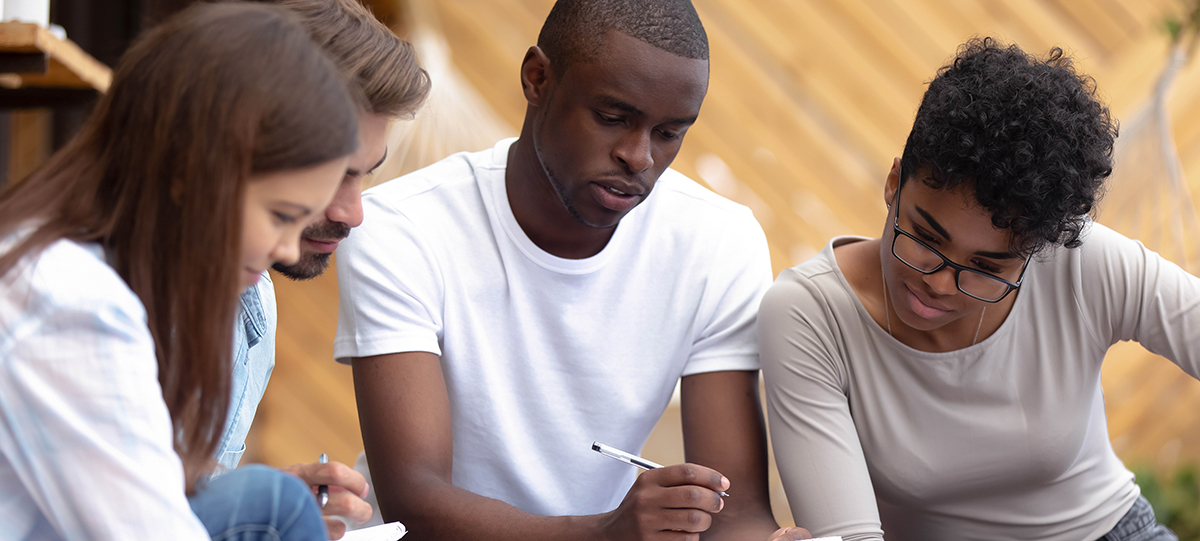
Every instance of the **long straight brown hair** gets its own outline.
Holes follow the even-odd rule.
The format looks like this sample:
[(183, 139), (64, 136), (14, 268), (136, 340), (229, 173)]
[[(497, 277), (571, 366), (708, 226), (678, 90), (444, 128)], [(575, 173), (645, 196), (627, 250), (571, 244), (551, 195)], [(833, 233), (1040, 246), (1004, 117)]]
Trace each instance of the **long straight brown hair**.
[(35, 228), (15, 249), (0, 257), (0, 276), (58, 239), (100, 243), (118, 273), (144, 305), (155, 344), (161, 389), (174, 424), (175, 447), (183, 462), (188, 490), (213, 467), (213, 454), (223, 432), (230, 396), (232, 333), (239, 285), (241, 222), (245, 184), (252, 175), (312, 166), (350, 154), (357, 146), (357, 109), (345, 79), (290, 13), (275, 6), (241, 4), (203, 4), (187, 9), (145, 34), (121, 59), (111, 87), (79, 134), (29, 178), (0, 195), (0, 239), (27, 227)]

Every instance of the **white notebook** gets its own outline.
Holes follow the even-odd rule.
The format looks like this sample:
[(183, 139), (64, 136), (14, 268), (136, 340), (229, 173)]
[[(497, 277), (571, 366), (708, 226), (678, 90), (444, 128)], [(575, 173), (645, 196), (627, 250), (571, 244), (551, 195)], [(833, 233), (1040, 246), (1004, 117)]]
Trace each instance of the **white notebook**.
[(342, 537), (342, 541), (396, 541), (402, 538), (407, 532), (406, 528), (401, 522), (394, 522), (376, 526), (357, 530), (349, 531)]

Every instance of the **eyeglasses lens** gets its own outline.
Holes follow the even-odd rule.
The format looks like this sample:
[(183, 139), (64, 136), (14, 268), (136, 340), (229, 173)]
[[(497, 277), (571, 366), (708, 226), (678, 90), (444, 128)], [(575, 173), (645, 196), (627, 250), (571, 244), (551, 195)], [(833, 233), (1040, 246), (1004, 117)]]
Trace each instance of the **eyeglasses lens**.
[[(925, 273), (930, 273), (939, 268), (943, 263), (943, 257), (906, 235), (897, 235), (893, 246), (895, 256), (910, 267)], [(1009, 290), (1009, 286), (991, 275), (972, 271), (968, 269), (957, 273), (958, 277), (958, 288), (965, 293), (985, 301), (995, 301), (1005, 296)]]

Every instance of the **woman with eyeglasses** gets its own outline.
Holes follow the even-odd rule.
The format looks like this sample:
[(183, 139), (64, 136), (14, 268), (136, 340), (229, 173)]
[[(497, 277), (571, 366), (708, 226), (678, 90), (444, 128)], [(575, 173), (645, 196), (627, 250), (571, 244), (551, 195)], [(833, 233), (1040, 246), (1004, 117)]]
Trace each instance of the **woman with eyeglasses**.
[(1195, 376), (1200, 375), (1200, 280), (1089, 217), (1112, 169), (1112, 149), (1117, 130), (1091, 79), (1078, 74), (1059, 49), (1041, 60), (987, 38), (969, 41), (928, 86), (901, 157), (893, 162), (882, 195), (889, 210), (879, 238), (838, 237), (814, 258), (781, 274), (763, 301), (758, 324), (773, 447), (796, 522), (817, 536), (840, 535), (845, 540), (928, 540), (1159, 541), (1176, 539), (1157, 519), (1109, 442), (1099, 373), (1106, 351), (1118, 340), (1136, 340)]

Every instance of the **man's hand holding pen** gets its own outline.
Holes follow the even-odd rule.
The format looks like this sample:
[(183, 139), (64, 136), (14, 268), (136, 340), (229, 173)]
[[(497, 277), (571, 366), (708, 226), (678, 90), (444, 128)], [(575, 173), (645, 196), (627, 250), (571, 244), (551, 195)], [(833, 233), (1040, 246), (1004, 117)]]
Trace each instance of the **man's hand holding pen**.
[[(707, 467), (691, 464), (684, 464), (667, 467), (647, 459), (598, 442), (593, 442), (592, 450), (610, 458), (647, 470), (635, 483), (618, 509), (603, 516), (603, 526), (609, 539), (659, 539), (666, 533), (669, 538), (696, 539), (700, 533), (707, 531), (712, 523), (712, 515), (724, 509), (723, 497), (728, 497), (729, 480), (718, 472)], [(811, 539), (811, 534), (806, 529), (797, 527), (783, 527), (771, 534), (767, 541), (791, 541)], [(717, 496), (715, 501), (710, 498), (710, 494)]]
[(600, 527), (607, 539), (635, 541), (672, 538), (662, 537), (664, 533), (677, 532), (685, 534), (678, 539), (687, 538), (686, 534), (696, 534), (706, 531), (711, 525), (713, 516), (725, 506), (719, 492), (729, 489), (729, 481), (715, 470), (694, 464), (679, 464), (649, 470), (638, 476), (632, 487), (617, 509), (604, 515)]
[(299, 477), (312, 487), (315, 498), (321, 485), (328, 486), (328, 501), (323, 507), (323, 513), (326, 517), (326, 524), (331, 541), (339, 539), (345, 535), (345, 523), (329, 517), (333, 515), (341, 516), (359, 522), (365, 522), (370, 519), (372, 512), (371, 506), (363, 500), (368, 493), (368, 486), (362, 474), (339, 462), (333, 461), (326, 463), (297, 464), (281, 469)]

